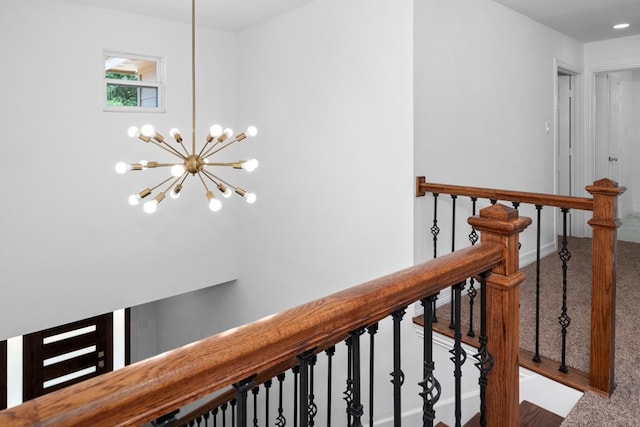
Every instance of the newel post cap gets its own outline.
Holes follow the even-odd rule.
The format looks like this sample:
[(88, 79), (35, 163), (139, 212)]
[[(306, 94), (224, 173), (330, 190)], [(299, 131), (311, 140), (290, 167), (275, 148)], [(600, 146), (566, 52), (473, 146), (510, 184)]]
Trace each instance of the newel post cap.
[(622, 186), (619, 186), (617, 182), (608, 178), (603, 178), (598, 180), (597, 180), (591, 185), (586, 186), (585, 189), (588, 192), (593, 195), (598, 194), (612, 196), (618, 196), (622, 194), (626, 191), (626, 187)]
[(470, 217), (467, 222), (477, 230), (506, 236), (520, 233), (529, 226), (532, 222), (531, 218), (527, 217), (520, 217), (517, 210), (502, 204), (496, 204), (480, 210), (479, 216)]

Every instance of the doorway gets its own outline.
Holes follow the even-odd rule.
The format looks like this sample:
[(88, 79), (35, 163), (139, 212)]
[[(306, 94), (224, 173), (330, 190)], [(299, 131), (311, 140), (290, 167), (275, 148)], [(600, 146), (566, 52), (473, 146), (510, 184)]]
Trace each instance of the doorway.
[[(576, 160), (579, 143), (579, 114), (580, 110), (575, 106), (579, 104), (582, 77), (581, 70), (566, 64), (560, 64), (556, 62), (555, 89), (555, 171), (555, 190), (557, 195), (570, 196), (582, 195), (578, 189), (580, 183), (578, 166), (581, 165)], [(579, 226), (582, 220), (574, 218), (579, 212), (568, 211), (567, 216), (567, 226), (566, 231), (567, 235), (584, 236), (583, 231)], [(556, 221), (557, 234), (562, 235), (564, 231), (564, 213), (557, 208)]]

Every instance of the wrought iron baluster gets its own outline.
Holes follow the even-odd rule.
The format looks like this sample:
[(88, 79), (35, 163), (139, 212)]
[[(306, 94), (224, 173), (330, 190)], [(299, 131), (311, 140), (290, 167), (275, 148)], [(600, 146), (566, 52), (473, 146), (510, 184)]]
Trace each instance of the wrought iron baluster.
[(327, 379), (327, 427), (331, 427), (331, 419), (332, 397), (332, 363), (333, 357), (335, 353), (335, 346), (331, 346), (324, 352), (327, 356), (327, 372), (328, 370)]
[(208, 421), (210, 417), (210, 413), (208, 410), (203, 416), (203, 417), (205, 421), (205, 426), (209, 427), (207, 426), (209, 425)]
[(265, 425), (269, 425), (269, 420), (270, 394), (270, 390), (272, 386), (272, 379), (268, 379), (264, 384), (265, 392)]
[(421, 300), (423, 311), (424, 332), (423, 343), (423, 380), (417, 384), (423, 389), (419, 394), (423, 400), (423, 427), (433, 427), (435, 418), (434, 404), (439, 400), (441, 392), (441, 387), (439, 382), (433, 375), (435, 364), (433, 360), (433, 326), (431, 321), (432, 317), (431, 312), (435, 295)]
[[(252, 389), (253, 401), (253, 427), (258, 427), (258, 404), (257, 399), (259, 391), (259, 387), (255, 387)], [(266, 404), (268, 405), (268, 399)]]
[(394, 426), (401, 426), (401, 388), (404, 382), (404, 373), (401, 368), (401, 322), (406, 312), (405, 308), (392, 312), (393, 324), (393, 335), (394, 371), (390, 374), (392, 377), (391, 383), (392, 382), (394, 391), (393, 395), (394, 399)]
[(494, 364), (493, 356), (488, 352), (487, 347), (488, 339), (486, 329), (486, 279), (488, 272), (480, 274), (480, 291), (481, 295), (480, 300), (480, 324), (479, 347), (478, 352), (473, 356), (476, 361), (474, 364), (480, 371), (479, 381), (480, 389), (480, 426), (486, 427), (486, 397), (487, 377)]
[(561, 208), (563, 216), (563, 231), (562, 248), (559, 254), (560, 259), (562, 262), (563, 280), (562, 295), (562, 310), (561, 314), (558, 318), (562, 333), (562, 350), (561, 363), (559, 370), (564, 373), (568, 373), (568, 369), (566, 365), (566, 339), (567, 329), (571, 322), (571, 320), (567, 312), (567, 274), (568, 262), (571, 258), (571, 254), (567, 247), (567, 217), (569, 210), (568, 208)]
[(235, 427), (236, 413), (236, 406), (237, 402), (236, 399), (232, 399), (230, 402), (231, 408), (231, 423), (232, 427)]
[(226, 427), (226, 413), (228, 406), (228, 404), (227, 403), (223, 403), (221, 406), (221, 411), (222, 427)]
[(455, 294), (454, 305), (453, 303), (452, 311), (454, 314), (454, 347), (450, 352), (452, 356), (450, 359), (454, 364), (455, 399), (455, 423), (456, 427), (461, 426), (462, 415), (461, 404), (462, 396), (461, 398), (462, 390), (461, 380), (462, 374), (462, 366), (466, 360), (466, 353), (462, 346), (461, 335), (461, 304), (460, 300), (462, 289), (464, 288), (465, 282), (461, 282), (453, 286), (452, 290)]
[(365, 329), (359, 329), (350, 333), (352, 352), (351, 351), (352, 361), (353, 387), (353, 398), (351, 404), (347, 410), (353, 422), (352, 427), (362, 427), (363, 406), (361, 399), (361, 375), (360, 352), (360, 337), (363, 333)]
[(212, 413), (213, 427), (217, 427), (217, 416), (219, 412), (219, 407), (218, 409), (217, 407), (213, 409)]
[(276, 427), (284, 427), (286, 424), (286, 419), (284, 415), (283, 400), (283, 389), (285, 377), (285, 373), (282, 373), (277, 376), (278, 384), (278, 415), (276, 419)]
[(375, 323), (367, 328), (367, 331), (370, 337), (370, 350), (369, 373), (369, 426), (373, 426), (374, 408), (374, 371), (375, 373), (374, 364), (374, 353), (375, 335), (378, 330), (378, 323)]
[(299, 378), (300, 366), (298, 365), (291, 368), (294, 375), (294, 385), (293, 402), (294, 406), (293, 417), (294, 427), (298, 426), (298, 400), (299, 390), (298, 392)]
[(315, 363), (316, 357), (313, 351), (308, 351), (297, 357), (299, 361), (300, 383), (299, 399), (300, 413), (300, 427), (307, 427), (315, 425), (313, 419), (317, 412), (317, 408), (314, 402), (313, 391), (313, 366)]
[[(475, 280), (472, 276), (469, 280), (469, 287), (467, 291), (467, 295), (469, 296), (469, 328), (467, 334), (470, 338), (475, 336), (474, 325), (474, 305), (475, 299), (477, 295), (477, 291), (475, 287)], [(468, 236), (470, 242), (472, 246), (476, 244), (479, 239), (479, 237), (474, 227), (472, 226), (470, 234)], [(472, 215), (475, 216), (477, 207), (477, 197), (471, 197), (472, 205)]]
[(253, 378), (249, 378), (232, 385), (236, 390), (236, 399), (231, 401), (232, 408), (236, 408), (234, 402), (238, 403), (237, 404), (237, 410), (236, 414), (232, 418), (232, 425), (236, 426), (235, 425), (235, 421), (237, 418), (238, 427), (247, 427), (247, 391), (254, 386)]
[[(451, 248), (451, 252), (455, 252), (455, 236), (456, 214), (456, 205), (457, 195), (451, 195), (452, 203), (452, 225)], [(456, 295), (458, 295), (454, 290), (452, 286), (451, 291), (451, 302), (450, 319), (450, 323), (449, 328), (454, 330), (455, 326), (454, 312), (453, 308), (456, 302)]]
[[(433, 237), (433, 258), (437, 258), (437, 242), (440, 229), (438, 225), (437, 203), (439, 194), (437, 193), (433, 193), (434, 207), (433, 220), (433, 224), (430, 230)], [(438, 323), (436, 308), (436, 304), (439, 293), (437, 293), (434, 297), (432, 301), (432, 323)]]
[(197, 425), (197, 427), (200, 427), (201, 423), (203, 419), (203, 417), (201, 416), (197, 416), (195, 422)]
[(535, 353), (532, 361), (539, 363), (541, 362), (539, 351), (540, 323), (540, 273), (541, 251), (541, 211), (543, 207), (542, 205), (535, 205), (537, 213), (536, 243), (536, 280), (535, 317)]
[[(520, 205), (520, 202), (514, 201), (513, 200), (512, 205), (514, 208), (514, 209), (518, 210)], [(522, 244), (522, 243), (520, 240), (518, 243), (518, 248), (520, 251)]]
[(349, 409), (352, 405), (353, 401), (354, 388), (353, 379), (353, 369), (352, 342), (352, 338), (351, 336), (344, 341), (347, 347), (347, 371), (346, 388), (344, 394), (344, 399), (346, 404), (347, 420), (347, 427), (351, 427), (353, 419)]

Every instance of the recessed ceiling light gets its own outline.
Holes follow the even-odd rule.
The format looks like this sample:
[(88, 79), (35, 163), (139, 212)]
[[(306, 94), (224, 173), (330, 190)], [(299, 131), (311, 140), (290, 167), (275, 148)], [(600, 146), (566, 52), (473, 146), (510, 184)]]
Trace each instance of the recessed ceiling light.
[(631, 25), (628, 23), (621, 23), (613, 26), (614, 29), (624, 29), (629, 27)]

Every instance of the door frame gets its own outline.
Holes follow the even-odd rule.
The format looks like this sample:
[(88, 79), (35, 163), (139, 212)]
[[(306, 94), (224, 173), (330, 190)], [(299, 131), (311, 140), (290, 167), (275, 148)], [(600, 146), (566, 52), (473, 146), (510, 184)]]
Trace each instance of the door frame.
[[(584, 103), (583, 89), (584, 85), (584, 68), (563, 61), (555, 57), (554, 62), (553, 78), (554, 102), (553, 108), (554, 150), (553, 181), (555, 194), (559, 194), (559, 182), (557, 173), (559, 165), (558, 115), (558, 73), (572, 75), (572, 103), (574, 107), (572, 111), (572, 127), (573, 131), (571, 135), (572, 145), (572, 154), (571, 187), (570, 191), (573, 196), (583, 196), (585, 184), (581, 178), (583, 173), (583, 163), (580, 159), (581, 154), (584, 150), (584, 124), (584, 111), (581, 107)], [(586, 220), (585, 212), (575, 211), (572, 215), (570, 234), (579, 237), (584, 237)], [(554, 214), (554, 228), (557, 233), (561, 233), (558, 216)]]

